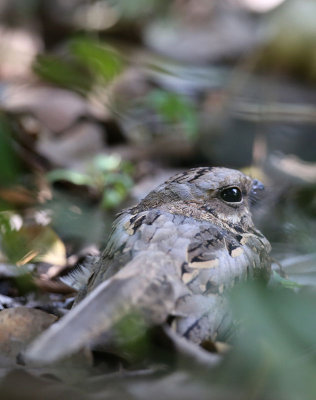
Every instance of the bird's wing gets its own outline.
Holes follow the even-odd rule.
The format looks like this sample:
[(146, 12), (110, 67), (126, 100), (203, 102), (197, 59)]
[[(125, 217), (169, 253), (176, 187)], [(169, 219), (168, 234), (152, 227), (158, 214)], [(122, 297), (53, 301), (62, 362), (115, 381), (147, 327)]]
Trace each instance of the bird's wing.
[(124, 317), (134, 312), (139, 313), (147, 326), (162, 323), (175, 308), (176, 301), (183, 289), (179, 277), (175, 276), (176, 270), (173, 258), (161, 252), (149, 252), (143, 251), (131, 261), (113, 277), (103, 282), (85, 298), (63, 318), (52, 326), (33, 342), (25, 354), (26, 361), (45, 363), (50, 363), (73, 353), (80, 349), (86, 344), (96, 339), (104, 332), (110, 329)]
[(84, 293), (80, 302), (63, 318), (40, 336), (27, 351), (26, 358), (48, 363), (70, 354), (98, 338), (101, 334), (110, 330), (126, 316), (135, 312), (140, 314), (148, 326), (164, 322), (168, 315), (174, 315), (178, 333), (198, 343), (202, 342), (205, 338), (213, 338), (225, 315), (225, 301), (221, 295), (224, 289), (232, 286), (236, 280), (245, 279), (253, 275), (252, 271), (264, 269), (265, 243), (256, 235), (234, 235), (208, 222), (188, 217), (152, 210), (132, 216), (126, 212), (117, 220), (115, 229), (88, 285), (88, 294)]

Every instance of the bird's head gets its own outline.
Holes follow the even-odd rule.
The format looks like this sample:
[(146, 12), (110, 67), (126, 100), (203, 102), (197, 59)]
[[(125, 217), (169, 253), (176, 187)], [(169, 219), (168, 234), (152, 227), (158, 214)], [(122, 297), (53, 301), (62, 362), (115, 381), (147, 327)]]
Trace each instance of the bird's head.
[(199, 210), (200, 219), (206, 219), (211, 216), (231, 225), (241, 224), (246, 228), (253, 225), (251, 217), (250, 208), (260, 195), (264, 188), (263, 184), (257, 180), (255, 180), (237, 170), (219, 167), (204, 167), (199, 168), (194, 168), (174, 176), (151, 192), (148, 195), (139, 205), (148, 208), (160, 207), (168, 210), (173, 213), (177, 213), (197, 217), (196, 210)]

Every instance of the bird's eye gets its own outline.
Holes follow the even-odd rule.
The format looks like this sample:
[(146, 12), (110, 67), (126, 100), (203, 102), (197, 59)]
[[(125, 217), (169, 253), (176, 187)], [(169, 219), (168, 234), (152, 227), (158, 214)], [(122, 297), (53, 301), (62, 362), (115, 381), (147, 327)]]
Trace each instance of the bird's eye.
[(224, 189), (220, 192), (220, 194), (221, 198), (226, 202), (240, 202), (242, 199), (242, 194), (239, 188), (237, 187), (232, 187)]

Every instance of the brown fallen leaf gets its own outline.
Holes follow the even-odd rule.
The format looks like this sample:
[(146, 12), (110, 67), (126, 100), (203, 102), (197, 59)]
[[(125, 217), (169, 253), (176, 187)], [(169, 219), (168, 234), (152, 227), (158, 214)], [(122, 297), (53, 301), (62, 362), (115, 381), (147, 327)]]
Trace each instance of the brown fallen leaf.
[(24, 307), (17, 307), (15, 308), (5, 309), (0, 312), (0, 324), (1, 328), (0, 333), (0, 355), (10, 358), (14, 358), (38, 335), (54, 322), (56, 321), (57, 317), (40, 310)]
[(5, 201), (15, 206), (20, 207), (26, 207), (34, 204), (36, 199), (32, 192), (25, 188), (21, 186), (15, 186), (13, 187), (4, 187), (0, 188), (0, 198)]

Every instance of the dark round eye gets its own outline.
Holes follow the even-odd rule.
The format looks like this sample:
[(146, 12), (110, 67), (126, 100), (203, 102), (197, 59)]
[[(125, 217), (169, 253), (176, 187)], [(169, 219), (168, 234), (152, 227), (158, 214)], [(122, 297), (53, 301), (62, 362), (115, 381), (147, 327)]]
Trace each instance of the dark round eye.
[(242, 199), (242, 194), (239, 188), (237, 187), (231, 187), (229, 188), (223, 189), (220, 194), (221, 197), (224, 201), (229, 202), (240, 202)]

